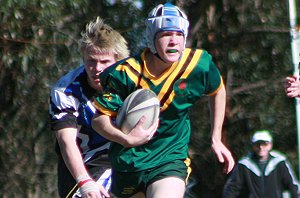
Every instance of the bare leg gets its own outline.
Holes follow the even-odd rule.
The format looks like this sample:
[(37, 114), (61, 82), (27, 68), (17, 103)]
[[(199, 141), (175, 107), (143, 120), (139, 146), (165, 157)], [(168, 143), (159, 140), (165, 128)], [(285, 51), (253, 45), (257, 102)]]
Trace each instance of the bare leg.
[(145, 197), (144, 193), (140, 192), (136, 194), (131, 197), (132, 198), (145, 198)]
[(183, 198), (185, 190), (185, 183), (182, 179), (175, 177), (169, 177), (157, 181), (151, 184), (147, 189), (147, 198), (164, 198), (168, 197), (177, 198)]
[[(144, 194), (145, 193), (140, 192), (136, 194), (131, 197), (132, 198), (146, 198)], [(119, 198), (116, 196), (111, 193), (110, 192), (110, 197), (113, 198)]]

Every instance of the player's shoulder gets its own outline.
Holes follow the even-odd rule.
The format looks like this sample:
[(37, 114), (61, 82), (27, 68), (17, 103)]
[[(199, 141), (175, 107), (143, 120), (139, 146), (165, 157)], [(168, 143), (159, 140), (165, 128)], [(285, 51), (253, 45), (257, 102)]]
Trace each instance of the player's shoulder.
[(198, 62), (199, 64), (201, 61), (201, 64), (210, 64), (210, 63), (212, 60), (212, 56), (209, 52), (204, 49), (196, 48), (186, 48), (183, 52), (183, 56), (193, 56), (193, 60)]
[(84, 67), (83, 65), (80, 66), (70, 71), (59, 79), (56, 83), (52, 88), (52, 90), (65, 89), (72, 83), (81, 75), (85, 72)]
[[(187, 57), (187, 58), (183, 60), (184, 61), (193, 60), (188, 63), (191, 65), (195, 65), (194, 70), (194, 71), (203, 72), (208, 72), (210, 69), (211, 65), (214, 65), (211, 54), (209, 54), (209, 52), (203, 49), (186, 48), (184, 51), (183, 57)], [(188, 58), (189, 57), (190, 55), (190, 58)]]
[(115, 78), (122, 76), (123, 78), (124, 71), (140, 71), (141, 63), (140, 58), (139, 60), (138, 56), (134, 55), (118, 61), (114, 64), (104, 70), (100, 75), (100, 77), (101, 81), (105, 81), (109, 79), (113, 76)]
[(124, 59), (118, 61), (105, 69), (100, 75), (100, 77), (103, 76), (105, 76), (115, 71), (119, 71), (123, 69), (119, 69), (127, 65), (128, 64), (128, 60), (131, 59), (135, 58), (131, 56), (129, 57), (128, 57)]
[(211, 56), (209, 52), (207, 50), (200, 48), (185, 48), (184, 51), (184, 53), (191, 53), (195, 54), (196, 53), (200, 53), (202, 57), (203, 56)]

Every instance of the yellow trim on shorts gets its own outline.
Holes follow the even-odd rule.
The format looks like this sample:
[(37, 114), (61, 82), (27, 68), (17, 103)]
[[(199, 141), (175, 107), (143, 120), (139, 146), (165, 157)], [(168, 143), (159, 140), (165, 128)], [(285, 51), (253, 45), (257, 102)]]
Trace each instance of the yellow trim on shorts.
[(192, 171), (192, 168), (190, 167), (191, 163), (191, 159), (190, 158), (186, 158), (184, 162), (186, 164), (187, 168), (187, 176), (185, 180), (186, 185), (188, 182), (188, 180)]

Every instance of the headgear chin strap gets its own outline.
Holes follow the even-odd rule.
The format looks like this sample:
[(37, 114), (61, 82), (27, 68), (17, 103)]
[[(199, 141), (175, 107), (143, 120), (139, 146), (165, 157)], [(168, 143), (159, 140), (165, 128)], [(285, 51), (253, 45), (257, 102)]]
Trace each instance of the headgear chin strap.
[(157, 33), (163, 31), (175, 31), (182, 32), (184, 36), (184, 48), (186, 43), (186, 39), (188, 34), (189, 21), (188, 21), (186, 16), (178, 7), (173, 5), (169, 3), (167, 3), (163, 5), (161, 4), (157, 6), (149, 13), (148, 17), (145, 22), (146, 26), (146, 35), (147, 45), (150, 49), (153, 54), (157, 53), (155, 45), (155, 38)]

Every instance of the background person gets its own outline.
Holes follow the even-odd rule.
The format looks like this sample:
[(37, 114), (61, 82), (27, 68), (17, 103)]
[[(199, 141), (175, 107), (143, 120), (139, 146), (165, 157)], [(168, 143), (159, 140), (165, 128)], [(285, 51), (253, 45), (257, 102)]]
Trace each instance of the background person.
[[(158, 197), (183, 197), (187, 179), (191, 170), (189, 166), (188, 149), (190, 138), (191, 129), (189, 117), (189, 110), (197, 100), (204, 96), (208, 96), (211, 109), (211, 135), (212, 147), (220, 162), (225, 164), (224, 172), (228, 173), (232, 169), (234, 162), (230, 152), (221, 141), (221, 131), (225, 113), (226, 93), (221, 76), (210, 55), (205, 50), (185, 48), (189, 23), (185, 14), (177, 7), (168, 3), (156, 7), (150, 12), (146, 22), (147, 49), (141, 54), (122, 61), (109, 68), (101, 74), (101, 82), (105, 91), (97, 97), (94, 103), (99, 112), (94, 116), (93, 127), (101, 134), (114, 142), (110, 150), (110, 157), (112, 164), (112, 192), (115, 196), (120, 197)], [(145, 131), (141, 126), (146, 117), (142, 118), (135, 128), (127, 136), (113, 125), (113, 120), (117, 114), (117, 110), (122, 106), (122, 102), (127, 96), (138, 88), (150, 89), (155, 92), (160, 100), (161, 108), (159, 120), (159, 126), (154, 136), (150, 139), (153, 129), (156, 129), (157, 123)]]
[[(109, 196), (106, 190), (100, 185), (100, 189), (93, 179), (97, 179), (111, 166), (107, 157), (107, 152), (110, 145), (109, 141), (101, 136), (91, 128), (91, 120), (96, 110), (91, 103), (95, 94), (102, 89), (99, 78), (99, 74), (105, 69), (117, 61), (128, 56), (129, 52), (126, 41), (118, 32), (114, 30), (101, 19), (98, 16), (95, 21), (91, 21), (86, 27), (86, 31), (82, 33), (81, 46), (81, 50), (84, 64), (74, 69), (61, 78), (51, 90), (50, 101), (50, 106), (51, 128), (56, 131), (56, 138), (57, 140), (56, 149), (58, 156), (58, 184), (59, 196), (64, 198), (67, 196), (72, 196), (70, 192), (75, 185), (79, 186), (81, 195), (87, 197), (92, 197)], [(106, 177), (103, 184), (108, 182)]]
[(223, 197), (225, 198), (246, 197), (269, 198), (281, 198), (283, 191), (288, 190), (293, 198), (296, 198), (300, 196), (300, 191), (299, 184), (286, 157), (280, 153), (272, 150), (272, 137), (268, 131), (263, 130), (255, 132), (251, 140), (252, 146), (252, 152), (244, 158), (240, 159), (234, 170), (224, 186)]

